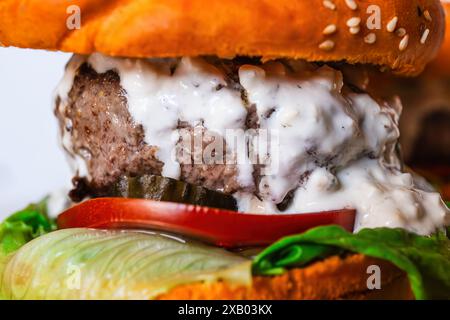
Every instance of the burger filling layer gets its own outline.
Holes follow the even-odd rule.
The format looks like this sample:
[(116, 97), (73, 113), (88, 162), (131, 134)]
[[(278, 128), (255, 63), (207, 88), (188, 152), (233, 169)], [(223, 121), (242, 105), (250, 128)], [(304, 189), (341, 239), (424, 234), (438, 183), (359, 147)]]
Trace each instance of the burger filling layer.
[(401, 109), (398, 103), (390, 104), (380, 102), (348, 83), (338, 69), (299, 61), (284, 60), (262, 63), (258, 60), (244, 59), (223, 60), (215, 58), (145, 59), (121, 59), (94, 54), (90, 56), (73, 56), (56, 93), (56, 113), (62, 130), (62, 141), (76, 172), (74, 197), (101, 194), (122, 177), (152, 174), (176, 179), (233, 195), (237, 202), (239, 211), (255, 213), (301, 213), (347, 208), (357, 209), (356, 230), (366, 227), (401, 227), (420, 234), (429, 234), (450, 222), (450, 215), (439, 195), (412, 174), (404, 172), (398, 153), (398, 120)]

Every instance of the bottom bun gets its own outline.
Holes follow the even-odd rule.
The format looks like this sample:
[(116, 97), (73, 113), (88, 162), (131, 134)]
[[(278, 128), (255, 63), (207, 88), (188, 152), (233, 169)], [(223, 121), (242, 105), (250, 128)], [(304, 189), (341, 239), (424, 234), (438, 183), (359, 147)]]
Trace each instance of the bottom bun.
[[(359, 254), (342, 257), (334, 256), (301, 269), (294, 269), (282, 275), (270, 277), (257, 276), (253, 278), (253, 283), (251, 287), (234, 286), (224, 282), (208, 283), (199, 283), (180, 286), (158, 297), (158, 299), (207, 300), (263, 300), (272, 299), (276, 300), (349, 299), (414, 299), (406, 274), (387, 261), (368, 257)], [(378, 272), (380, 289), (368, 289), (368, 283), (372, 284)], [(374, 268), (370, 266), (378, 266)]]

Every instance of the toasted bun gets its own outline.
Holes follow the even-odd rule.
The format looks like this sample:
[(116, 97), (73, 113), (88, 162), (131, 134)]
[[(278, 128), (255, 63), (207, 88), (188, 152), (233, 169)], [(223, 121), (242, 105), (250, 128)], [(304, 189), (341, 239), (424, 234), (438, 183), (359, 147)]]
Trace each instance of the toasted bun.
[[(159, 297), (159, 299), (228, 299), (232, 300), (243, 299), (284, 299), (306, 300), (315, 299), (413, 299), (408, 280), (404, 273), (388, 262), (360, 255), (353, 255), (343, 258), (335, 256), (302, 269), (295, 269), (281, 276), (271, 277), (254, 277), (252, 287), (232, 286), (224, 282), (210, 283), (202, 283), (180, 286)], [(372, 279), (367, 280), (374, 272), (367, 268), (374, 265), (378, 266), (381, 278), (380, 289), (368, 290), (368, 283), (372, 284)]]
[[(246, 1), (230, 0), (170, 0), (138, 1), (80, 0), (67, 2), (62, 0), (2, 0), (0, 4), (0, 42), (7, 46), (67, 51), (83, 54), (98, 52), (113, 56), (144, 57), (161, 57), (211, 55), (230, 57), (238, 55), (261, 56), (266, 59), (282, 57), (305, 59), (311, 61), (346, 61), (350, 63), (372, 64), (389, 68), (399, 74), (412, 75), (419, 73), (436, 54), (443, 38), (444, 30), (444, 12), (438, 0), (373, 0), (369, 1), (349, 0), (250, 0)], [(77, 5), (80, 9), (82, 27), (78, 30), (69, 30), (66, 23), (75, 28), (77, 8), (69, 5)], [(369, 30), (367, 25), (377, 28), (376, 18), (380, 18), (379, 30)], [(354, 22), (353, 35), (347, 25), (352, 17)], [(430, 30), (426, 41), (420, 42), (426, 30)], [(386, 31), (388, 25), (392, 28), (391, 32)], [(356, 27), (358, 19), (362, 22)]]
[(450, 76), (450, 0), (442, 0), (443, 5), (445, 9), (446, 17), (447, 21), (446, 25), (446, 29), (444, 42), (436, 60), (432, 64), (430, 69), (434, 72), (439, 74), (444, 75)]

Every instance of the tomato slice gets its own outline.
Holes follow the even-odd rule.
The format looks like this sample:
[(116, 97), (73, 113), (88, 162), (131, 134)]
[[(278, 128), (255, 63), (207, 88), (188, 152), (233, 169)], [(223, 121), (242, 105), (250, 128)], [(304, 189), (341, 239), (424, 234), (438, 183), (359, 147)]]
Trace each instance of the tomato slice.
[(71, 208), (64, 212), (58, 217), (57, 221), (59, 228), (74, 228), (78, 227), (101, 228), (134, 228), (164, 231), (184, 235), (227, 248), (267, 245), (272, 243), (284, 236), (300, 233), (315, 226), (337, 224), (351, 231), (354, 224), (355, 210), (341, 210), (315, 213), (299, 214), (250, 214), (198, 206), (141, 199), (117, 198), (98, 198), (86, 201)]

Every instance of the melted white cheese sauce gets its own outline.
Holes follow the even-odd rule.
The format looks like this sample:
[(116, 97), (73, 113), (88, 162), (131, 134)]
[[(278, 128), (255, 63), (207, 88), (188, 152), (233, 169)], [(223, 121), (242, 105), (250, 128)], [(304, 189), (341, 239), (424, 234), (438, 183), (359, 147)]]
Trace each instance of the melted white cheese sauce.
[[(308, 64), (293, 63), (294, 72), (279, 63), (268, 63), (263, 66), (243, 65), (239, 71), (239, 80), (247, 95), (249, 102), (256, 107), (261, 129), (276, 130), (279, 138), (279, 149), (278, 164), (272, 174), (262, 178), (259, 187), (262, 200), (249, 193), (241, 192), (235, 194), (241, 212), (272, 213), (279, 212), (276, 206), (291, 190), (294, 194), (293, 201), (284, 213), (299, 213), (346, 208), (355, 208), (357, 212), (356, 230), (366, 227), (400, 227), (422, 234), (428, 234), (450, 223), (450, 213), (437, 193), (424, 191), (415, 185), (413, 175), (401, 171), (400, 162), (395, 153), (395, 145), (399, 137), (397, 108), (380, 105), (367, 94), (344, 94), (342, 76), (340, 72), (326, 66), (313, 71)], [(194, 126), (202, 122), (205, 127), (221, 134), (227, 129), (245, 128), (245, 120), (248, 111), (241, 99), (239, 91), (229, 88), (221, 71), (200, 58), (182, 58), (172, 75), (173, 60), (117, 59), (95, 54), (84, 58), (99, 74), (113, 69), (119, 74), (121, 83), (126, 93), (130, 113), (136, 122), (144, 127), (147, 143), (158, 147), (158, 158), (164, 162), (163, 175), (177, 179), (180, 174), (180, 167), (173, 154), (178, 137), (176, 131), (179, 119)], [(71, 63), (57, 92), (64, 102), (72, 85), (74, 72), (80, 63), (80, 57), (76, 57)], [(252, 166), (241, 164), (239, 168), (239, 181), (243, 188), (252, 185)], [(219, 90), (215, 89), (219, 84), (225, 88)]]

